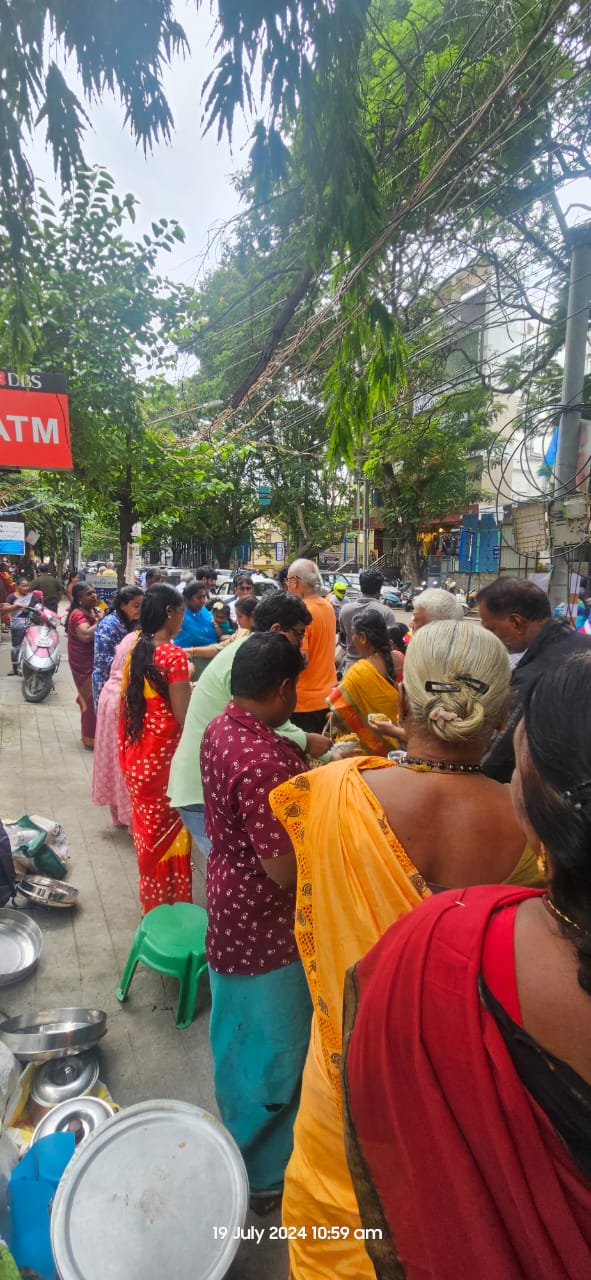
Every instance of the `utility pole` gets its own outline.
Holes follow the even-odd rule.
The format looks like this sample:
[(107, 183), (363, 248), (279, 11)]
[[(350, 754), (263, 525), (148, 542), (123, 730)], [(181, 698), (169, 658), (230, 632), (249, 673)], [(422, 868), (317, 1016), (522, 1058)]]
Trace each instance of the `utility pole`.
[(366, 571), (369, 567), (369, 542), (370, 528), (369, 505), (369, 485), (367, 477), (364, 475), (363, 484), (363, 567)]
[[(570, 229), (571, 263), (567, 313), (562, 398), (558, 451), (555, 468), (554, 498), (560, 498), (577, 491), (577, 461), (583, 396), (591, 290), (591, 222)], [(558, 554), (554, 559), (550, 590), (550, 600), (553, 607), (569, 600), (569, 567), (567, 557)]]

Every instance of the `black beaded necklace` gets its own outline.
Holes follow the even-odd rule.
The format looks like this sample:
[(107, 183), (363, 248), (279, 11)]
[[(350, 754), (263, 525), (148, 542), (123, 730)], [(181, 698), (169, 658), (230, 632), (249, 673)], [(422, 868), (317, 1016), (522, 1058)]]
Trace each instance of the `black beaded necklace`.
[(419, 770), (430, 771), (442, 771), (454, 773), (458, 773), (473, 774), (482, 772), (480, 764), (463, 764), (459, 763), (424, 759), (407, 755), (402, 759), (398, 760), (397, 763), (406, 766)]

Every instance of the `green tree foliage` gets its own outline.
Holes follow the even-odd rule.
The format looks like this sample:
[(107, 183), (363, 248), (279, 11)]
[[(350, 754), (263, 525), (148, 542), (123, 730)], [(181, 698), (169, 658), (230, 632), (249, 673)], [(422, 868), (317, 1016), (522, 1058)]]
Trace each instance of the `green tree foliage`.
[[(41, 370), (61, 370), (67, 377), (75, 475), (54, 482), (63, 500), (77, 501), (107, 524), (118, 523), (122, 566), (134, 523), (159, 513), (161, 521), (173, 522), (204, 481), (210, 449), (206, 446), (189, 448), (178, 442), (172, 430), (148, 425), (150, 408), (164, 395), (160, 371), (174, 365), (175, 353), (168, 340), (184, 311), (185, 291), (162, 280), (156, 272), (156, 256), (183, 236), (179, 226), (164, 219), (152, 225), (152, 233), (139, 244), (125, 238), (124, 230), (133, 214), (133, 196), (120, 200), (114, 192), (112, 179), (102, 170), (80, 170), (74, 190), (56, 207), (43, 193), (39, 220), (29, 217), (26, 255), (35, 339), (30, 365)], [(0, 289), (0, 316), (10, 310), (10, 288)], [(2, 363), (10, 358), (10, 333), (3, 325), (4, 349), (0, 348)], [(159, 379), (150, 382), (150, 370), (159, 371)]]
[[(429, 263), (431, 287), (459, 262), (488, 260), (502, 287), (515, 281), (512, 265), (527, 248), (538, 251), (541, 262), (563, 270), (565, 257), (555, 186), (566, 177), (589, 175), (590, 79), (587, 54), (590, 19), (587, 5), (558, 0), (550, 7), (518, 0), (492, 5), (453, 0), (381, 0), (356, 5), (352, 40), (342, 37), (346, 6), (327, 2), (272, 6), (248, 0), (219, 7), (221, 61), (217, 76), (208, 87), (210, 111), (229, 128), (237, 105), (249, 105), (253, 92), (249, 59), (258, 38), (262, 52), (264, 93), (270, 127), (280, 127), (290, 153), (283, 180), (296, 190), (313, 269), (288, 318), (290, 327), (270, 344), (263, 339), (253, 366), (255, 378), (242, 377), (229, 402), (232, 411), (254, 390), (282, 394), (282, 379), (302, 344), (332, 328), (335, 348), (343, 332), (350, 346), (360, 350), (368, 385), (369, 402), (393, 396), (401, 383), (401, 339), (405, 337), (406, 283), (420, 259)], [(351, 389), (339, 375), (345, 361), (337, 349), (329, 388), (335, 447), (345, 455), (355, 447), (355, 422), (351, 420)], [(359, 145), (347, 147), (348, 183), (338, 184), (333, 197), (342, 196), (341, 216), (332, 215), (333, 238), (326, 240), (325, 213), (333, 166), (342, 152), (340, 96), (347, 86), (356, 106), (345, 118)], [(349, 190), (358, 190), (371, 206), (357, 239), (344, 230)], [(399, 334), (390, 354), (383, 324), (369, 323), (377, 301), (384, 303)], [(307, 110), (308, 94), (314, 98), (316, 133), (324, 145), (323, 162), (317, 165), (313, 129)], [(254, 141), (253, 182), (262, 159)], [(283, 235), (296, 234), (292, 219), (284, 224)], [(512, 245), (506, 272), (503, 265), (508, 244)]]
[[(160, 138), (168, 139), (174, 122), (162, 88), (162, 71), (174, 54), (187, 48), (184, 31), (175, 18), (173, 0), (93, 0), (92, 4), (62, 0), (0, 0), (0, 223), (5, 233), (0, 261), (4, 282), (10, 285), (11, 359), (24, 368), (33, 355), (32, 313), (24, 248), (27, 240), (29, 213), (34, 191), (34, 180), (27, 152), (27, 138), (39, 123), (46, 128), (46, 141), (64, 189), (70, 186), (82, 158), (82, 136), (88, 121), (86, 107), (108, 92), (119, 96), (125, 112), (125, 123), (145, 150)], [(60, 55), (69, 57), (77, 69), (82, 89), (82, 102), (59, 65)]]

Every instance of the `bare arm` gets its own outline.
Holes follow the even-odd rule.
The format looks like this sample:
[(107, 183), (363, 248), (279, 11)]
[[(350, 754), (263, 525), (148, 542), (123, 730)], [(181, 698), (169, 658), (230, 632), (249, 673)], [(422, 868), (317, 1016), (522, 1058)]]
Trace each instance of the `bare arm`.
[(218, 643), (213, 643), (205, 646), (197, 646), (186, 649), (185, 652), (188, 658), (213, 658), (220, 651), (220, 647)]
[(297, 866), (295, 854), (292, 849), (289, 853), (269, 859), (259, 858), (266, 875), (283, 888), (294, 888), (297, 882)]
[(191, 695), (191, 686), (188, 680), (174, 682), (169, 688), (171, 709), (178, 723), (182, 726), (184, 723)]

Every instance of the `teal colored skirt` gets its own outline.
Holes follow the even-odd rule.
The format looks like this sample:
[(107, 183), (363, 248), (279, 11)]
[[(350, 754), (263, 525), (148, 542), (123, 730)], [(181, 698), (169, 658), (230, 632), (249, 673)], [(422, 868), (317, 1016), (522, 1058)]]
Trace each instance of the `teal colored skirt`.
[(312, 1005), (301, 962), (297, 960), (288, 966), (257, 976), (219, 974), (210, 969), (212, 1004), (210, 1039), (213, 1058), (215, 1093), (221, 1117), (242, 1152), (253, 1194), (282, 1189), (285, 1169), (293, 1147), (293, 1127), (299, 1104), (301, 1080), (310, 1038)]

